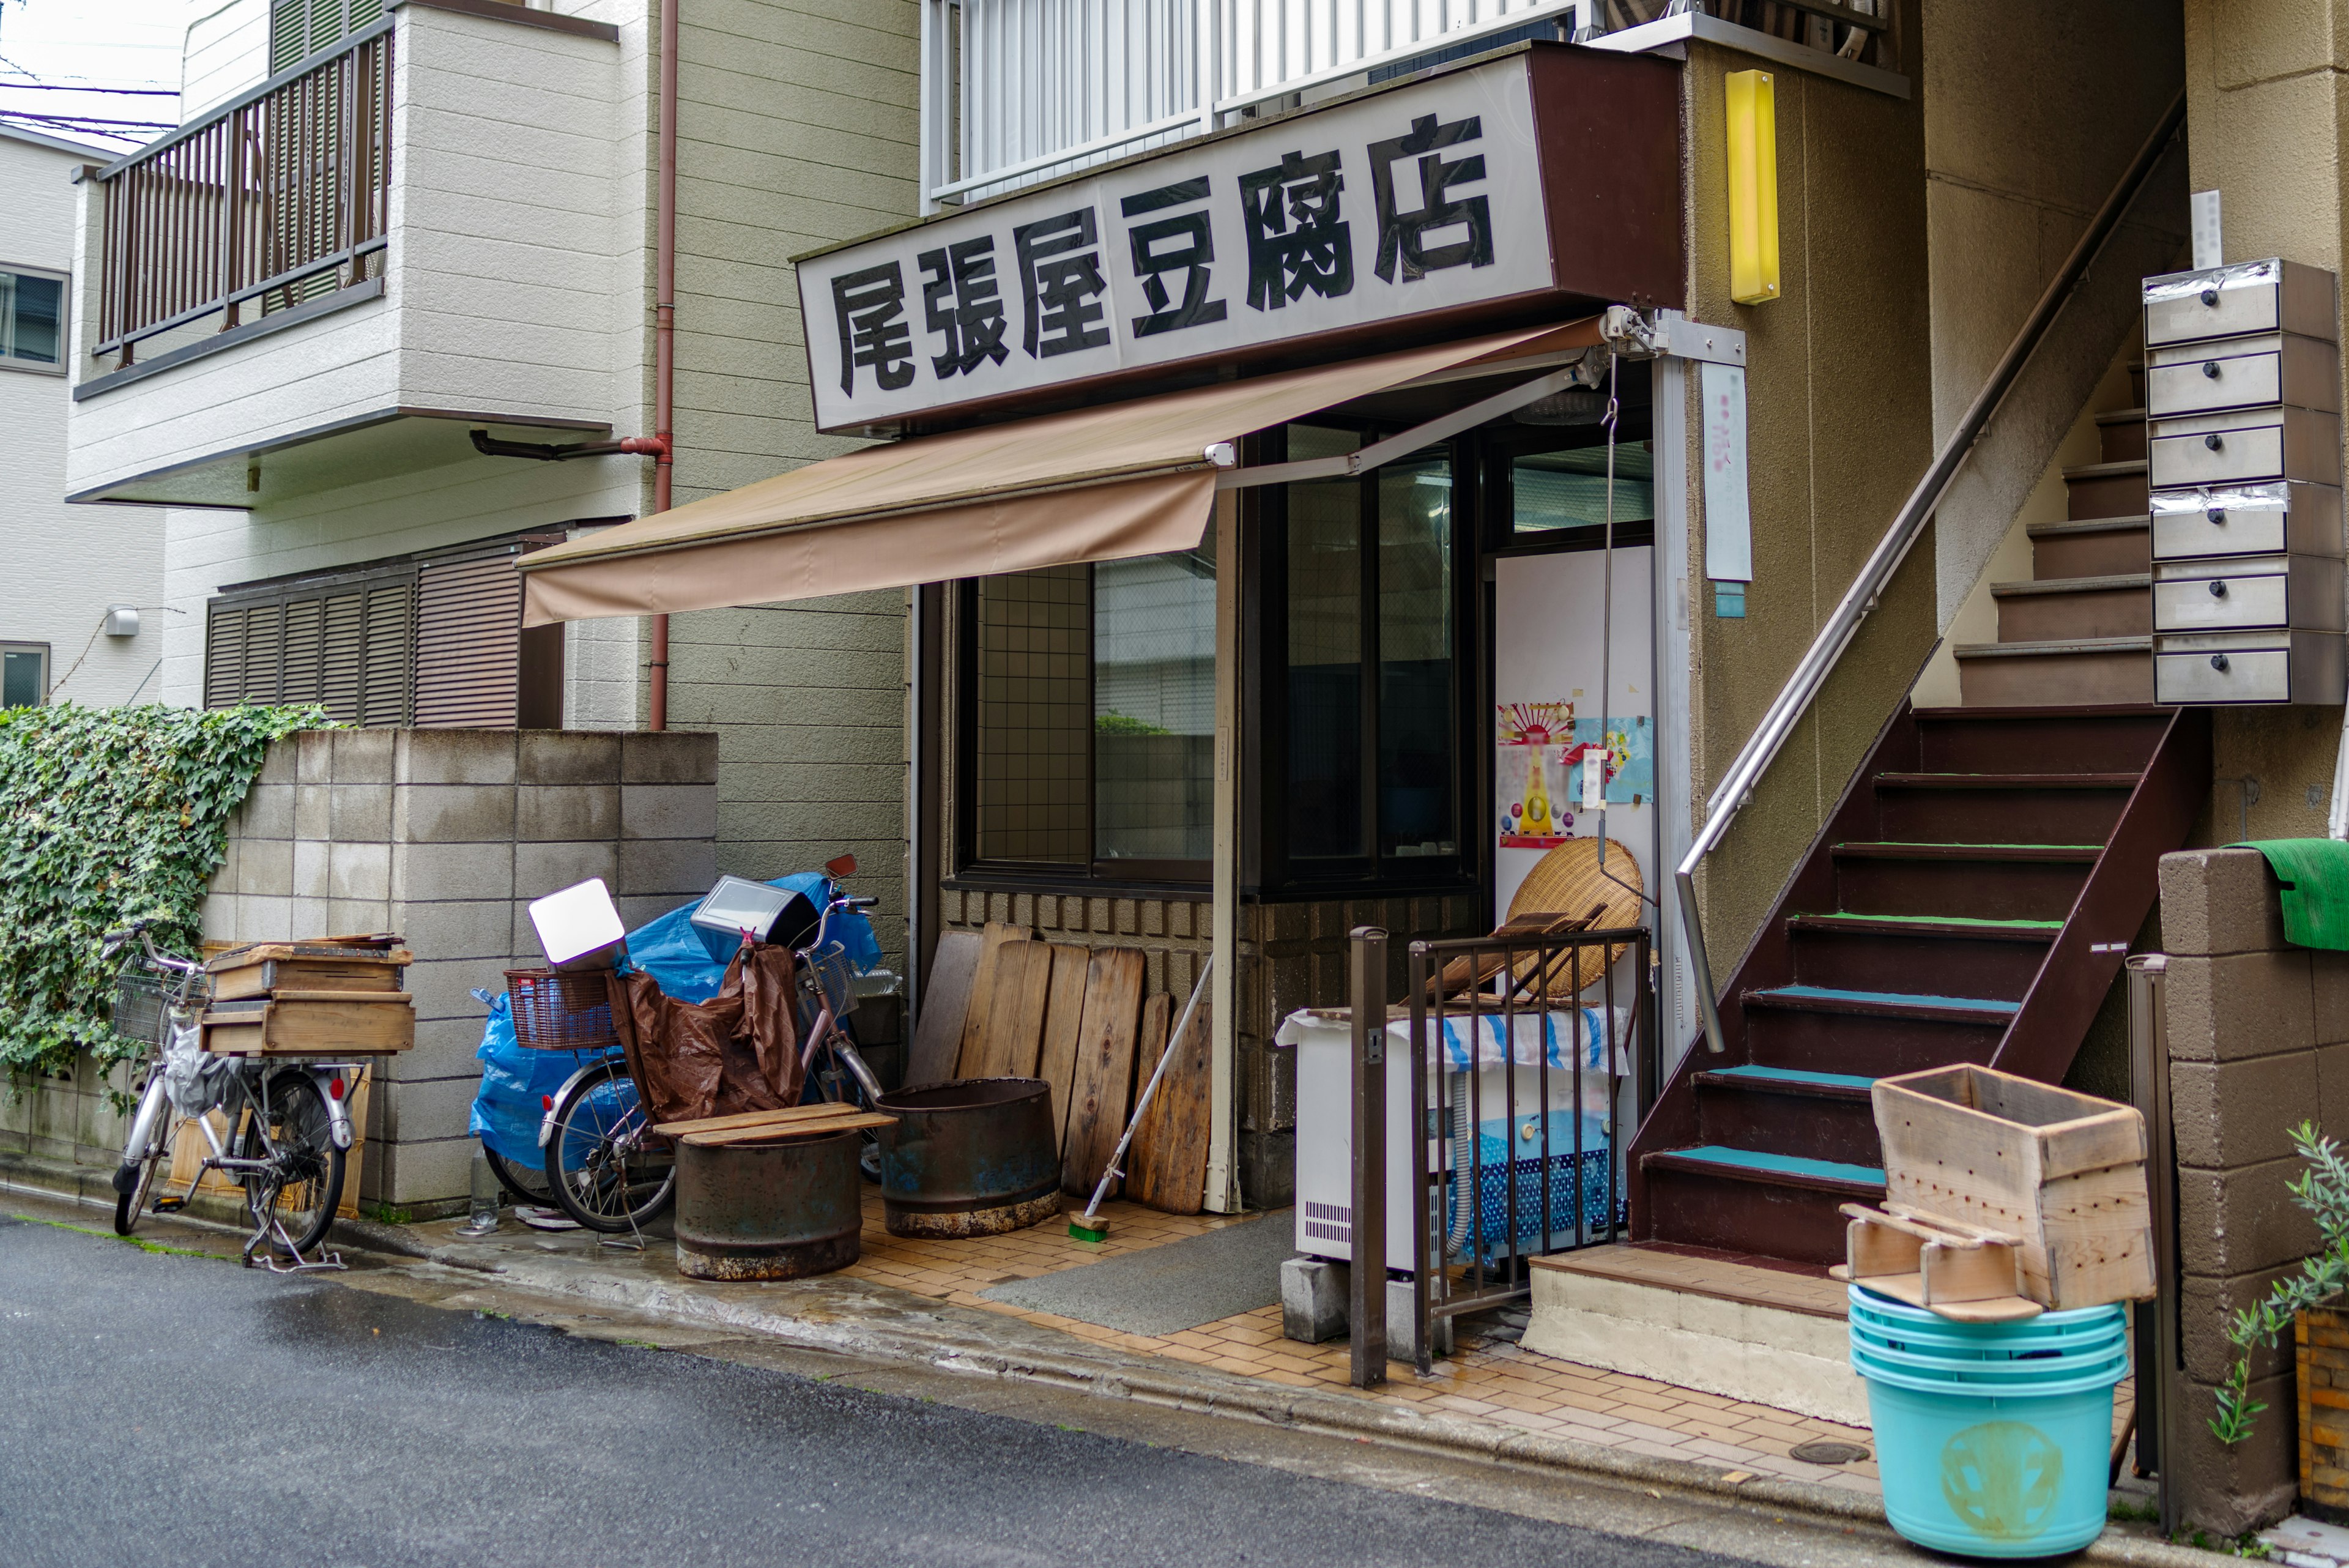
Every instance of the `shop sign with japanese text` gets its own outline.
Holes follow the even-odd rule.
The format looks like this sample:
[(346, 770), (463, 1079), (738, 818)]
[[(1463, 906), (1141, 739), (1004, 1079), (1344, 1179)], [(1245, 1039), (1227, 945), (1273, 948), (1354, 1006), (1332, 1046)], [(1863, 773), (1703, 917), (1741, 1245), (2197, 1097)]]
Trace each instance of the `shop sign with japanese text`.
[(1558, 288), (1537, 133), (1535, 74), (1522, 54), (1164, 152), (802, 260), (798, 277), (819, 426), (834, 429), (880, 426), (959, 405), (1523, 296)]

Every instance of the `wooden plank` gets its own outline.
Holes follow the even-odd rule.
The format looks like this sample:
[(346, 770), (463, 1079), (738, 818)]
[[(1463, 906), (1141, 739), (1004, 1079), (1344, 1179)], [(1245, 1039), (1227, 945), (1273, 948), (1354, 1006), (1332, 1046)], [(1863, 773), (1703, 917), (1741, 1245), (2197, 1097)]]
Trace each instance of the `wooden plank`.
[(977, 1063), (966, 1056), (959, 1070), (962, 1076), (989, 1078), (1034, 1076), (1048, 1003), (1053, 960), (1050, 946), (1038, 940), (1007, 942), (997, 950), (990, 1012)]
[(924, 988), (905, 1078), (907, 1086), (944, 1081), (953, 1077), (983, 941), (979, 932), (947, 930), (938, 938), (927, 982)]
[(956, 1054), (956, 1076), (972, 1077), (984, 1050), (984, 1035), (990, 1020), (998, 952), (1009, 942), (1029, 940), (1024, 929), (999, 921), (986, 924), (961, 1037)]
[(1136, 1035), (1145, 978), (1144, 954), (1134, 949), (1102, 948), (1091, 955), (1063, 1159), (1063, 1189), (1089, 1197), (1101, 1178), (1122, 1134), (1130, 1104)]
[(1090, 957), (1089, 950), (1076, 945), (1051, 945), (1051, 980), (1037, 1073), (1051, 1088), (1051, 1121), (1056, 1158), (1061, 1157), (1072, 1090)]
[(367, 992), (398, 991), (400, 966), (383, 961), (277, 960), (272, 959), (240, 964), (212, 972), (210, 995), (216, 1002), (265, 994), (276, 990), (340, 991)]
[(203, 1049), (213, 1054), (320, 1056), (386, 1054), (406, 1050), (414, 1045), (414, 1012), (408, 993), (318, 992), (282, 996), (231, 1011), (209, 1011), (202, 1017)]
[(1133, 1173), (1127, 1193), (1133, 1199), (1164, 1212), (1196, 1215), (1202, 1209), (1211, 1123), (1211, 1049), (1210, 1008), (1204, 998), (1187, 1030), (1167, 1045), (1171, 1059), (1137, 1130), (1127, 1168)]
[(399, 938), (388, 936), (377, 939), (336, 939), (309, 942), (264, 942), (230, 948), (208, 959), (206, 968), (214, 972), (269, 961), (310, 959), (405, 965), (412, 961), (412, 952), (398, 945)]
[(837, 1103), (813, 1103), (779, 1109), (750, 1112), (657, 1125), (652, 1130), (664, 1136), (674, 1137), (706, 1131), (720, 1131), (744, 1127), (785, 1125), (842, 1114)]
[(778, 1127), (757, 1127), (687, 1134), (680, 1141), (700, 1147), (781, 1141), (792, 1138), (835, 1135), (839, 1133), (895, 1125), (897, 1116), (856, 1111), (853, 1106), (839, 1106), (839, 1115)]

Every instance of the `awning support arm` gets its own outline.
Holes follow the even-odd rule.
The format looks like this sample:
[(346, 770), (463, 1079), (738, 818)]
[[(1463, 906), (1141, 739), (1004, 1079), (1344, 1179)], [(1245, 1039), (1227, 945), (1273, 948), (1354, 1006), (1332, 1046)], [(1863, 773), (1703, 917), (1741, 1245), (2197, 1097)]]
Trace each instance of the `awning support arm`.
[(1348, 454), (1242, 468), (1232, 468), (1233, 447), (1220, 442), (1206, 451), (1209, 460), (1226, 471), (1217, 475), (1218, 490), (1353, 476), (1374, 469), (1571, 387), (1585, 385), (1583, 365), (1570, 364)]

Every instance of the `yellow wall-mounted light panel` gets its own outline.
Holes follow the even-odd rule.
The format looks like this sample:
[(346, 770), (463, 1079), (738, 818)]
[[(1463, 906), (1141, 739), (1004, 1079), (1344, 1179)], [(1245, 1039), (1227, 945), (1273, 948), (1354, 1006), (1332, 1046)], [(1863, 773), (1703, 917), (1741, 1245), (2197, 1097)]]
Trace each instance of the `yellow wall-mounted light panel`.
[(1729, 229), (1732, 298), (1741, 304), (1752, 305), (1781, 297), (1774, 88), (1771, 73), (1753, 69), (1730, 74), (1725, 78), (1727, 161), (1729, 175)]

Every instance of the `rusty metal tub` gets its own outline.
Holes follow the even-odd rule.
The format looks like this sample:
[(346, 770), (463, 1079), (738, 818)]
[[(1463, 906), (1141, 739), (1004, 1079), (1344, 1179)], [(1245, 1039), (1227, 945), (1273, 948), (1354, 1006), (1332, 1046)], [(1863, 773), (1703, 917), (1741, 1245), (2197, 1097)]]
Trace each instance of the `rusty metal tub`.
[(1060, 1213), (1061, 1168), (1052, 1121), (1050, 1085), (1038, 1078), (962, 1079), (905, 1089), (880, 1097), (876, 1108), (899, 1119), (879, 1132), (881, 1182), (888, 1231), (900, 1237), (963, 1238), (1001, 1233), (1041, 1223)]
[(709, 1147), (684, 1140), (678, 1146), (675, 1225), (678, 1272), (688, 1277), (715, 1280), (783, 1280), (833, 1272), (857, 1261), (861, 1251), (862, 1200), (858, 1135), (851, 1130), (825, 1137)]

